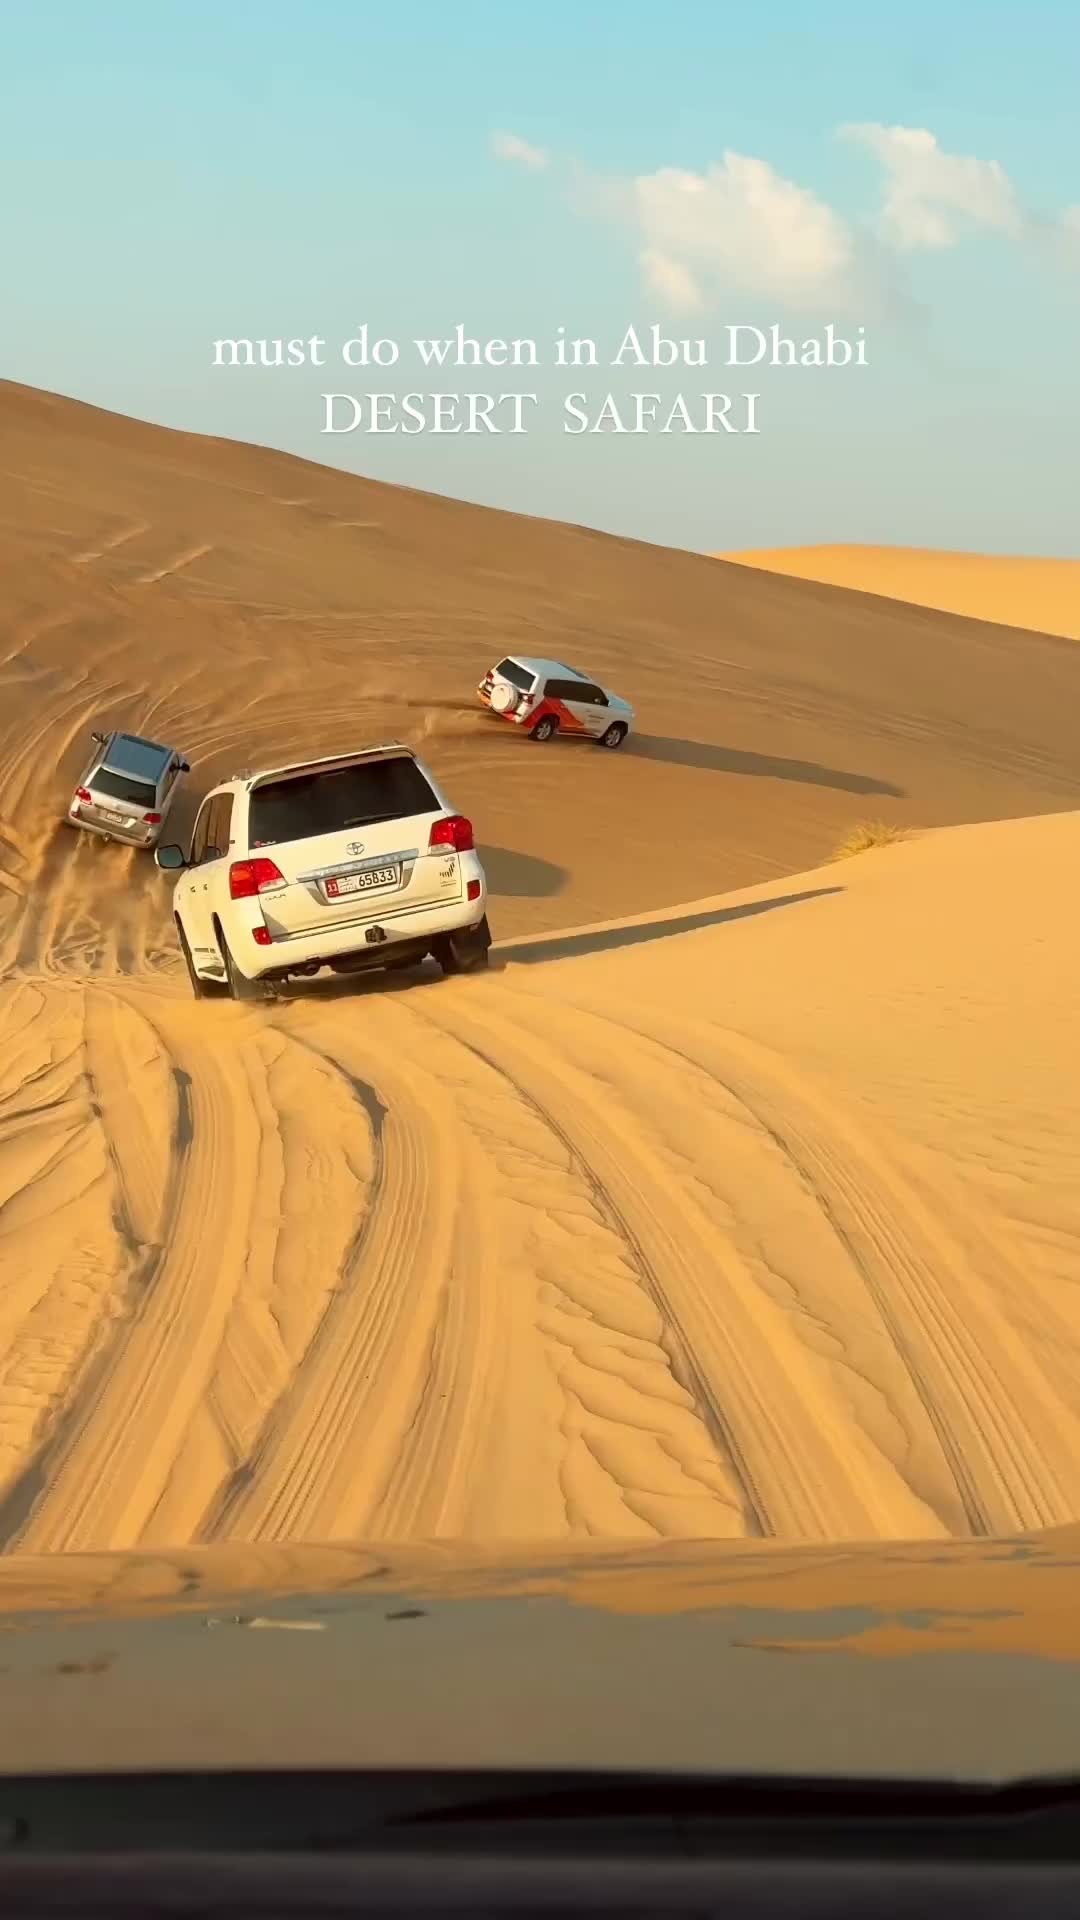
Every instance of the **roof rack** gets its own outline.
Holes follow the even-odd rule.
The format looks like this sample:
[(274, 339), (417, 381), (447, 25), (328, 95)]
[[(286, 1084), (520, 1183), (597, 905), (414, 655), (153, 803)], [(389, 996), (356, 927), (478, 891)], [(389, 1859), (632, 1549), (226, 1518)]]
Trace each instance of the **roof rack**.
[(373, 757), (403, 753), (415, 760), (417, 756), (413, 747), (406, 742), (399, 740), (366, 745), (307, 760), (262, 768), (254, 772), (249, 771), (240, 777), (260, 783), (278, 778), (295, 777), (317, 772), (321, 768), (330, 769), (353, 762), (363, 757)]

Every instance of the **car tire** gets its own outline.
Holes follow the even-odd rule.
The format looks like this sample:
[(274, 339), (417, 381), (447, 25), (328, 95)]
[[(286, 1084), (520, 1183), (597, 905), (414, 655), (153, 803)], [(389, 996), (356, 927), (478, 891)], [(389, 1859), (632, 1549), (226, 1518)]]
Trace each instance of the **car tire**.
[(609, 726), (605, 732), (599, 738), (598, 744), (610, 751), (618, 750), (627, 736), (628, 729), (625, 724), (616, 722)]
[(251, 980), (241, 972), (237, 966), (220, 923), (215, 922), (215, 930), (225, 963), (227, 991), (230, 997), (236, 1002), (263, 1002), (271, 997), (271, 988), (262, 980)]
[(432, 950), (444, 974), (449, 976), (469, 974), (488, 968), (491, 937), (487, 916), (474, 927), (441, 937)]
[(531, 727), (529, 736), (533, 741), (541, 742), (552, 739), (558, 730), (558, 719), (552, 715), (544, 715)]
[(195, 968), (190, 950), (182, 924), (177, 916), (175, 922), (178, 941), (194, 997), (198, 999), (213, 998), (220, 989), (216, 985), (201, 978)]

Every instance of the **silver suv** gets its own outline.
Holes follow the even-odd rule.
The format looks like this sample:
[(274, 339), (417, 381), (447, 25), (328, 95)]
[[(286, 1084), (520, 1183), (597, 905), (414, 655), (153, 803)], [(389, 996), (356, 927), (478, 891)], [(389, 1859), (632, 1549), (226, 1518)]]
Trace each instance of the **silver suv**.
[(65, 816), (67, 824), (108, 839), (147, 849), (155, 847), (184, 775), (191, 771), (188, 763), (174, 749), (140, 737), (120, 732), (93, 732), (94, 751), (79, 780)]

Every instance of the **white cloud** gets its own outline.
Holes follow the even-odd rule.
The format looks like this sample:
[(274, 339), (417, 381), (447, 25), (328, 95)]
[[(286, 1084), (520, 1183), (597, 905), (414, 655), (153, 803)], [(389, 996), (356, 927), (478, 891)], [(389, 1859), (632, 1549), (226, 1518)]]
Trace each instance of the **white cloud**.
[(679, 306), (700, 305), (716, 291), (736, 289), (769, 295), (797, 305), (835, 305), (852, 298), (859, 275), (857, 236), (840, 215), (810, 191), (781, 176), (763, 160), (730, 151), (704, 174), (669, 168), (635, 178), (623, 198), (641, 240), (641, 260), (651, 287)]
[(548, 166), (550, 157), (547, 151), (531, 144), (519, 136), (509, 132), (496, 132), (492, 137), (492, 149), (499, 158), (522, 166), (532, 171), (542, 171)]
[(866, 146), (880, 161), (886, 174), (886, 189), (880, 224), (884, 238), (902, 251), (946, 248), (956, 243), (965, 225), (993, 229), (1012, 236), (1021, 235), (1026, 223), (1014, 186), (999, 162), (945, 152), (931, 131), (863, 122), (840, 128), (841, 136)]
[[(900, 280), (897, 257), (921, 250), (941, 251), (955, 245), (968, 229), (994, 231), (1062, 260), (1080, 259), (1080, 206), (1040, 219), (1026, 209), (1006, 171), (997, 161), (946, 152), (929, 130), (869, 122), (841, 126), (839, 136), (874, 153), (884, 172), (883, 195), (874, 221), (851, 221), (812, 190), (778, 173), (766, 160), (730, 151), (702, 172), (666, 166), (648, 174), (605, 180), (571, 167), (571, 202), (579, 212), (619, 221), (632, 232), (645, 285), (671, 310), (690, 312), (721, 303), (735, 292), (772, 300), (791, 309), (915, 321), (919, 317)], [(547, 167), (552, 156), (511, 133), (498, 133), (492, 143), (499, 157), (537, 171)]]
[(1059, 265), (1070, 271), (1080, 266), (1080, 205), (1074, 205), (1065, 209), (1048, 234), (1044, 226), (1040, 234), (1040, 242), (1045, 252), (1048, 246), (1052, 251), (1052, 256)]
[(691, 272), (681, 263), (658, 249), (646, 248), (639, 257), (647, 286), (661, 298), (668, 307), (676, 311), (696, 311), (703, 303), (701, 291)]

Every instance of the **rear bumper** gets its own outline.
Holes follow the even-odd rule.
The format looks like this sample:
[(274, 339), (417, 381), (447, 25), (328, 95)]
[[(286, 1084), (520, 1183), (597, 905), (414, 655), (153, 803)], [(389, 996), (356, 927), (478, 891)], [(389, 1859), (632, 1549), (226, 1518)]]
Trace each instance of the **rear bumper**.
[(66, 818), (69, 825), (82, 832), (134, 848), (151, 850), (157, 845), (161, 831), (161, 827), (152, 827), (143, 832), (139, 831), (131, 832), (122, 827), (100, 824), (85, 818), (76, 809), (69, 809)]
[(317, 972), (320, 965), (338, 973), (351, 975), (396, 966), (419, 965), (430, 953), (432, 943), (426, 939), (388, 941), (383, 945), (334, 955), (317, 963), (312, 960), (303, 965), (294, 959), (288, 964), (268, 967), (263, 973), (251, 977), (269, 981), (286, 980), (296, 974)]
[[(440, 937), (468, 930), (479, 924), (488, 909), (487, 885), (481, 878), (481, 889), (477, 899), (460, 898), (447, 904), (432, 904), (408, 913), (390, 914), (384, 922), (371, 918), (346, 928), (272, 938), (269, 945), (257, 945), (253, 934), (269, 922), (253, 901), (243, 932), (236, 926), (238, 945), (233, 949), (234, 961), (248, 978), (283, 977), (290, 972), (352, 959), (378, 967), (389, 957), (423, 956)], [(380, 932), (386, 937), (370, 939), (372, 933)], [(230, 939), (232, 945), (232, 927), (227, 927)]]

